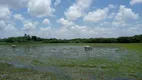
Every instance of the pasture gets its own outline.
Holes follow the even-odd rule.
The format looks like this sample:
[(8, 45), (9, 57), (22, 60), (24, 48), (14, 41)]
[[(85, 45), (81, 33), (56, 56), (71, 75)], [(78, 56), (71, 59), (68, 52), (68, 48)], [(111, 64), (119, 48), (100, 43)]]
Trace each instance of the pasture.
[[(52, 80), (142, 80), (142, 44), (112, 44), (89, 44), (85, 43), (71, 44), (67, 44), (62, 44), (22, 44), (24, 45), (17, 44), (17, 46), (13, 48), (12, 47), (11, 45), (7, 45), (1, 44), (0, 47), (0, 80)], [(88, 45), (92, 47), (92, 50), (88, 51), (85, 51), (84, 46), (85, 46)]]

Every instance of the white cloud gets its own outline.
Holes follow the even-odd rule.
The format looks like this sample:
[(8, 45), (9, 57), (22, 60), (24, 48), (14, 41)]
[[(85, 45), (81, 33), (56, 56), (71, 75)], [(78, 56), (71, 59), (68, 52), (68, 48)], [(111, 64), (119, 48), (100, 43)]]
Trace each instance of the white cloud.
[(55, 7), (59, 5), (61, 2), (61, 0), (56, 0), (54, 4)]
[(46, 27), (45, 28), (41, 28), (39, 29), (43, 32), (50, 32), (51, 31), (51, 27)]
[[(9, 8), (7, 7), (9, 6), (6, 6), (2, 5), (4, 6), (0, 5), (0, 29), (3, 33), (4, 32), (8, 31), (9, 35), (10, 35), (13, 30), (17, 30), (16, 29), (14, 26), (13, 28), (13, 22), (11, 20), (11, 12)], [(12, 27), (8, 27), (11, 26), (12, 25)], [(10, 33), (10, 31), (11, 31), (11, 32)]]
[(132, 5), (138, 4), (142, 3), (142, 0), (131, 0), (130, 3)]
[(101, 22), (100, 26), (105, 27), (103, 26), (108, 27), (109, 26), (110, 28), (111, 23), (106, 21), (102, 22)]
[(53, 35), (52, 31), (53, 31), (51, 27), (47, 27), (43, 28), (40, 28), (38, 35), (45, 38), (49, 38), (50, 37), (51, 39), (51, 32)]
[(5, 20), (10, 18), (11, 14), (11, 13), (8, 7), (6, 6), (0, 6), (0, 20)]
[[(92, 36), (92, 30), (94, 34), (94, 32), (93, 29), (89, 27), (85, 26), (81, 26), (76, 24), (76, 25), (69, 27), (69, 29), (74, 36), (75, 38), (82, 37), (80, 38), (85, 38), (86, 37), (87, 38)], [(88, 36), (89, 35), (91, 36)]]
[(83, 14), (79, 9), (78, 11), (77, 6), (73, 5), (75, 6), (71, 6), (68, 10), (69, 11), (65, 12), (65, 15), (68, 20), (75, 20), (83, 15)]
[(116, 8), (116, 6), (111, 4), (107, 7), (110, 8)]
[(126, 8), (125, 6), (121, 5), (119, 9), (119, 11), (116, 15), (115, 17), (115, 21), (112, 23), (117, 26), (119, 25), (123, 25), (126, 26), (127, 24), (127, 22), (133, 22), (131, 21), (139, 19), (139, 14), (133, 12), (131, 8)]
[(39, 17), (43, 17), (51, 15), (49, 16), (51, 16), (54, 11), (54, 10), (51, 6), (51, 0), (30, 0), (28, 4), (28, 12), (32, 15)]
[(102, 37), (116, 37), (116, 35), (114, 35), (115, 31), (115, 29), (113, 28), (106, 28), (96, 27), (92, 28), (87, 26), (81, 26), (76, 24), (73, 26), (67, 27), (63, 27), (57, 28), (59, 29), (49, 27), (41, 28), (39, 32), (39, 36), (41, 36), (47, 38), (58, 38), (65, 39), (80, 38), (87, 38)]
[(91, 12), (90, 12), (86, 15), (85, 15), (83, 20), (89, 22), (96, 22), (106, 19), (108, 15), (108, 10), (109, 12), (108, 8), (103, 8), (105, 9), (99, 9), (95, 11)]
[(107, 8), (102, 9), (98, 9), (94, 11), (90, 11), (89, 13), (84, 16), (83, 20), (87, 22), (97, 22), (103, 20), (105, 20), (107, 18), (113, 18), (115, 15), (116, 14), (112, 12), (110, 15), (108, 15), (112, 8), (113, 9), (117, 8), (117, 6), (116, 6), (111, 4), (106, 7)]
[(135, 20), (139, 18), (139, 15), (133, 12), (131, 8), (126, 8), (126, 7), (121, 5), (119, 11), (116, 16), (115, 19), (120, 21), (125, 20), (134, 19)]
[(4, 29), (6, 25), (4, 21), (2, 19), (0, 22), (0, 30), (3, 30)]
[(112, 24), (113, 25), (117, 27), (125, 27), (129, 25), (130, 24), (125, 23), (127, 22), (119, 21), (113, 21)]
[(21, 29), (24, 31), (29, 34), (33, 33), (36, 29), (37, 23), (31, 22), (27, 22), (29, 23), (25, 23), (23, 28)]
[(50, 25), (50, 20), (48, 19), (44, 19), (42, 23), (48, 25)]
[(16, 27), (15, 26), (11, 24), (7, 24), (5, 28), (5, 31), (9, 32), (9, 31), (16, 34), (18, 32)]
[(0, 0), (0, 5), (6, 5), (11, 8), (15, 8), (18, 9), (16, 8), (26, 7), (29, 0)]
[(119, 36), (125, 36), (123, 35), (127, 36), (131, 36), (135, 35), (139, 34), (137, 35), (142, 34), (141, 30), (142, 32), (142, 26), (141, 28), (142, 24), (133, 24), (132, 26), (132, 24), (127, 28), (120, 30), (122, 31), (118, 30), (117, 32), (119, 33)]
[[(57, 20), (58, 23), (62, 24), (63, 26), (57, 29), (51, 29), (53, 32), (50, 32), (50, 36), (52, 36), (52, 37), (61, 38), (63, 39), (64, 38), (70, 39), (70, 38), (92, 38), (92, 37), (108, 37), (108, 36), (111, 37), (115, 35), (112, 35), (112, 32), (114, 29), (111, 29), (111, 28), (101, 28), (101, 27), (94, 26), (94, 27), (89, 27), (89, 26), (80, 26), (80, 25), (78, 25), (72, 22), (72, 21), (65, 20), (64, 18), (61, 18), (61, 19)], [(49, 32), (49, 31), (46, 31), (47, 34), (49, 34), (49, 33), (47, 33), (47, 32)]]
[(65, 15), (68, 20), (75, 20), (80, 17), (84, 15), (85, 12), (84, 11), (91, 6), (92, 0), (77, 0), (77, 2), (71, 6), (69, 8), (66, 12), (64, 12)]
[(14, 14), (13, 16), (15, 20), (18, 20), (23, 21), (24, 19), (24, 17), (20, 14)]
[[(6, 0), (0, 0), (0, 36), (6, 36), (6, 37), (22, 35), (26, 33), (32, 35), (37, 35), (41, 37), (50, 38), (60, 38), (64, 39), (64, 38), (68, 39), (73, 38), (79, 38), (77, 37), (83, 38), (102, 37), (115, 37), (127, 35), (141, 34), (141, 30), (142, 28), (140, 23), (139, 21), (139, 25), (134, 25), (135, 21), (136, 23), (140, 17), (138, 16), (140, 15), (134, 12), (133, 12), (131, 8), (127, 8), (124, 6), (120, 6), (119, 9), (118, 13), (113, 12), (109, 12), (112, 11), (109, 9), (116, 9), (116, 6), (111, 4), (105, 8), (103, 9), (97, 9), (96, 11), (92, 11), (87, 14), (86, 15), (86, 10), (91, 6), (92, 0), (78, 0), (72, 5), (64, 12), (66, 19), (62, 18), (58, 20), (57, 19), (57, 23), (61, 24), (61, 27), (55, 27), (50, 25), (50, 19), (49, 21), (46, 17), (42, 22), (42, 24), (45, 24), (51, 26), (49, 27), (42, 27), (39, 25), (38, 27), (38, 22), (34, 22), (33, 18), (29, 19), (23, 17), (26, 15), (17, 14), (14, 14), (13, 17), (16, 20), (11, 20), (13, 19), (11, 17), (12, 9), (10, 12), (10, 8), (15, 8), (27, 7), (30, 14), (37, 17), (43, 17), (50, 16), (53, 14), (54, 10), (51, 6), (58, 6), (59, 3), (60, 5), (61, 0), (56, 0), (56, 2), (51, 5), (51, 0), (10, 0), (12, 1)], [(103, 20), (105, 21), (100, 24), (101, 25), (89, 27), (89, 25), (85, 25), (83, 26), (79, 25), (72, 21), (84, 16), (84, 21), (93, 22), (98, 22)], [(23, 28), (18, 30), (18, 28), (16, 28), (16, 22), (13, 21), (18, 20), (20, 20), (23, 24)], [(139, 3), (141, 3), (136, 0), (130, 0), (134, 2), (130, 4), (133, 5)], [(110, 21), (106, 21), (104, 20), (108, 18), (114, 20), (111, 25)], [(123, 28), (117, 27), (113, 27), (113, 25), (120, 26), (126, 26)]]
[(114, 18), (116, 15), (117, 14), (113, 12), (107, 17), (110, 19)]
[(66, 20), (63, 18), (60, 19), (56, 21), (64, 26), (70, 26), (75, 24), (71, 21)]
[(0, 35), (1, 33), (0, 37), (2, 38), (14, 36), (18, 36), (20, 33), (20, 32), (15, 26), (13, 23), (8, 23), (3, 20), (0, 20)]

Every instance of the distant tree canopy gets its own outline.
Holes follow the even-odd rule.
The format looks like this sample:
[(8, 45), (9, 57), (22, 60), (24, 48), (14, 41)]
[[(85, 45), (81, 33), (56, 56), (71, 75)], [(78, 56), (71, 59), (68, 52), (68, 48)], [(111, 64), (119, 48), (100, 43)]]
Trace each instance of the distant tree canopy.
[(142, 35), (134, 35), (136, 36), (128, 37), (121, 37), (117, 38), (118, 43), (142, 43)]
[(51, 38), (50, 39), (37, 37), (38, 36), (32, 36), (25, 34), (24, 36), (16, 37), (12, 37), (1, 39), (0, 38), (0, 42), (16, 43), (22, 43), (31, 42), (35, 42), (50, 43), (142, 43), (142, 35), (129, 36), (128, 38), (128, 36), (115, 38), (88, 38), (90, 39), (84, 38), (70, 39), (69, 40), (65, 39), (61, 39)]

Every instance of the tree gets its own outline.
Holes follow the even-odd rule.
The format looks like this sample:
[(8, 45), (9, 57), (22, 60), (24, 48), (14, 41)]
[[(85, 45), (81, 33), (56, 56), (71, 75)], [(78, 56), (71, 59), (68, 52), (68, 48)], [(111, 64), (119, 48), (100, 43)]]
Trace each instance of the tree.
[(37, 36), (32, 36), (32, 40), (35, 41), (37, 40)]

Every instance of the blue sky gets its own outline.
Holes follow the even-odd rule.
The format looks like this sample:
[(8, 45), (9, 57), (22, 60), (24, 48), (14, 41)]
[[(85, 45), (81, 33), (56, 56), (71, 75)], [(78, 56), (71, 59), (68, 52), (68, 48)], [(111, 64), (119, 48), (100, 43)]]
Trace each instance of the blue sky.
[(15, 36), (23, 36), (24, 34), (35, 35), (40, 37), (49, 38), (59, 38), (63, 39), (80, 38), (86, 38), (107, 37), (112, 37), (127, 36), (131, 36), (139, 34), (142, 34), (142, 0), (10, 0), (12, 1), (6, 0), (0, 0), (0, 38), (10, 37)]

